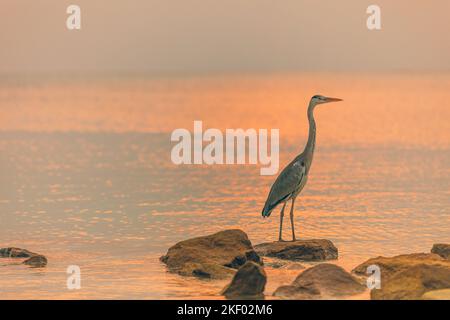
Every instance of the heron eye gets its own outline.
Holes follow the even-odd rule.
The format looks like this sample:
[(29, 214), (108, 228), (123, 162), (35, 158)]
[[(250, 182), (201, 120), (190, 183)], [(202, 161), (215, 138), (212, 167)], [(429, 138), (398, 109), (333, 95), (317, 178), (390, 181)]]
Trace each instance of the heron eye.
[(302, 161), (301, 166), (304, 167), (305, 165), (304, 161), (303, 163)]

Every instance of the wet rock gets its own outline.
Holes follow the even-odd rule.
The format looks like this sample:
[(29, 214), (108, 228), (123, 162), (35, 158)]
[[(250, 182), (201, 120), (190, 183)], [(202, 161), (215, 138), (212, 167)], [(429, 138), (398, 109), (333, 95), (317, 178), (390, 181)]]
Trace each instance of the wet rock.
[(24, 261), (23, 264), (28, 265), (32, 267), (37, 267), (35, 268), (45, 267), (47, 264), (47, 260), (45, 256), (41, 255), (36, 255), (34, 256), (33, 256)]
[(219, 232), (211, 235), (189, 239), (176, 244), (169, 249), (166, 255), (163, 256), (159, 259), (168, 266), (169, 271), (174, 272), (186, 276), (194, 276), (202, 278), (212, 278), (216, 279), (225, 278), (234, 274), (239, 267), (243, 265), (248, 261), (253, 261), (262, 265), (262, 261), (259, 256), (254, 250), (248, 236), (241, 230), (234, 229)]
[(450, 259), (450, 244), (434, 244), (431, 250), (431, 252), (437, 254), (442, 257), (446, 259)]
[(247, 261), (236, 273), (233, 278), (231, 282), (228, 286), (224, 288), (222, 294), (229, 299), (242, 298), (262, 298), (267, 279), (266, 274), (264, 270), (260, 265), (256, 263), (251, 261)]
[(277, 288), (273, 295), (282, 299), (299, 300), (317, 300), (321, 299), (321, 293), (319, 289), (312, 283), (308, 283), (302, 286), (291, 285), (281, 286)]
[(400, 255), (392, 257), (381, 257), (372, 258), (354, 268), (352, 271), (353, 272), (358, 275), (367, 276), (367, 268), (371, 265), (375, 265), (380, 267), (381, 273), (381, 282), (396, 272), (405, 270), (413, 266), (423, 264), (439, 265), (450, 266), (450, 262), (444, 259), (437, 254), (429, 253), (414, 253), (412, 254), (408, 254)]
[(434, 290), (426, 292), (422, 297), (423, 300), (450, 300), (450, 289), (443, 289), (441, 290)]
[(13, 247), (9, 247), (7, 248), (0, 248), (0, 257), (9, 258), (28, 258), (36, 255), (38, 254), (29, 251), (25, 249), (22, 249)]
[(450, 261), (445, 259), (438, 255), (433, 253), (416, 253), (414, 254), (408, 254), (391, 257), (379, 257), (370, 259), (355, 268), (353, 272), (360, 275), (366, 275), (367, 267), (371, 265), (375, 265), (379, 267), (381, 272), (381, 288), (371, 290), (371, 299), (420, 299), (423, 294), (429, 291), (439, 289), (450, 288)]
[(33, 267), (43, 267), (47, 265), (47, 260), (45, 256), (24, 249), (12, 247), (7, 247), (9, 248), (0, 248), (0, 257), (7, 258), (29, 258), (22, 262), (22, 263)]
[(288, 264), (287, 263), (279, 261), (266, 261), (266, 259), (264, 259), (264, 264), (266, 267), (270, 267), (275, 269), (279, 269), (284, 267)]
[(340, 267), (333, 264), (323, 263), (310, 268), (302, 272), (291, 285), (283, 286), (279, 287), (274, 293), (274, 295), (283, 299), (298, 299), (302, 300), (323, 299), (346, 296), (352, 296), (364, 292), (366, 287), (360, 283), (357, 279)]
[(381, 281), (381, 289), (373, 289), (371, 292), (371, 299), (376, 300), (412, 300), (420, 299), (426, 292), (441, 289), (450, 289), (450, 268), (445, 266), (439, 265), (422, 264), (413, 266), (393, 274), (385, 281)]
[(260, 255), (270, 257), (275, 257), (281, 259), (296, 261), (320, 261), (336, 259), (338, 258), (338, 250), (331, 241), (324, 239), (312, 239), (308, 240), (298, 240), (294, 242), (275, 242), (259, 244), (255, 246), (255, 251)]

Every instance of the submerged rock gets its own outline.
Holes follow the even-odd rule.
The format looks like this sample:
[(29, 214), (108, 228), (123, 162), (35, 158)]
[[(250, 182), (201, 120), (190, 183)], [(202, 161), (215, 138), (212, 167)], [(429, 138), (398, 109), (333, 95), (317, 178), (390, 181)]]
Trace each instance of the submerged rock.
[(266, 267), (270, 267), (276, 269), (282, 268), (286, 266), (287, 264), (288, 263), (277, 259), (272, 260), (268, 260), (271, 258), (265, 258), (264, 260), (264, 264)]
[(391, 257), (379, 257), (370, 259), (355, 268), (353, 272), (360, 275), (366, 275), (367, 267), (371, 265), (375, 265), (379, 267), (381, 272), (381, 288), (371, 290), (371, 299), (377, 300), (380, 299), (420, 299), (427, 291), (450, 288), (450, 261), (445, 259), (438, 255), (433, 253), (416, 253), (414, 254), (408, 254)]
[(45, 256), (41, 255), (37, 255), (33, 256), (24, 261), (23, 260), (23, 264), (38, 268), (39, 267), (45, 267), (47, 264), (47, 260)]
[(275, 269), (297, 270), (300, 270), (305, 269), (305, 266), (297, 262), (286, 260), (275, 258), (269, 257), (265, 257), (264, 260), (264, 265), (265, 267), (269, 267)]
[(234, 229), (219, 232), (211, 235), (189, 239), (176, 244), (169, 249), (166, 255), (163, 256), (159, 259), (168, 266), (169, 271), (174, 272), (186, 276), (194, 276), (202, 278), (223, 278), (233, 275), (237, 269), (248, 261), (253, 261), (262, 265), (262, 261), (259, 256), (254, 250), (248, 236), (241, 230)]
[(295, 263), (291, 263), (286, 265), (282, 268), (284, 269), (291, 270), (301, 270), (305, 269), (305, 266), (301, 265), (303, 264)]
[(247, 261), (237, 272), (234, 276), (231, 282), (228, 286), (223, 289), (222, 295), (230, 299), (239, 298), (262, 298), (267, 279), (266, 274), (264, 270), (260, 265), (256, 263), (251, 261)]
[(437, 254), (442, 257), (446, 259), (450, 259), (450, 244), (434, 244), (431, 250), (431, 252)]
[(299, 240), (292, 242), (278, 242), (264, 243), (256, 245), (255, 249), (258, 254), (269, 257), (275, 257), (281, 259), (296, 261), (320, 261), (336, 259), (338, 258), (338, 250), (330, 240), (322, 239), (312, 239), (308, 240)]
[(365, 291), (365, 286), (358, 282), (358, 280), (342, 268), (333, 264), (323, 263), (310, 268), (300, 274), (291, 285), (283, 286), (279, 287), (274, 293), (275, 296), (285, 299), (298, 299), (303, 300), (320, 299), (324, 299), (336, 297), (349, 296), (359, 294)]
[(37, 254), (32, 252), (25, 249), (17, 248), (13, 247), (9, 247), (7, 248), (0, 248), (0, 257), (9, 258), (28, 258), (37, 255)]

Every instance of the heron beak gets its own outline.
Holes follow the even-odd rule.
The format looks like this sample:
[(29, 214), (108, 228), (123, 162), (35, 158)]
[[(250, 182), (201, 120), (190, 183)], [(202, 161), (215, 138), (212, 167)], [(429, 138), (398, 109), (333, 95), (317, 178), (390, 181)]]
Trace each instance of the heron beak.
[(326, 103), (327, 101), (327, 103), (329, 102), (333, 102), (344, 101), (341, 99), (337, 98), (327, 97)]

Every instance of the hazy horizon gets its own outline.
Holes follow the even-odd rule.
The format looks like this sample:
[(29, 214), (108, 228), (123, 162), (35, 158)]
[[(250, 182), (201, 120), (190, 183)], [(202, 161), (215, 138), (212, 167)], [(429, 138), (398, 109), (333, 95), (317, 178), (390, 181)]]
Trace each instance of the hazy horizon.
[[(58, 74), (187, 74), (283, 72), (387, 72), (391, 71), (450, 72), (450, 42), (446, 40), (450, 26), (447, 15), (450, 10), (450, 1), (440, 0), (431, 2), (415, 1), (361, 1), (355, 0), (339, 3), (332, 1), (298, 1), (288, 0), (278, 4), (268, 1), (250, 1), (244, 3), (236, 0), (212, 3), (202, 0), (175, 3), (158, 0), (119, 2), (78, 0), (74, 3), (81, 7), (81, 31), (69, 31), (66, 27), (66, 7), (74, 2), (47, 0), (37, 2), (5, 0), (2, 4), (0, 15), (0, 75)], [(381, 30), (369, 31), (366, 26), (367, 7), (374, 3), (381, 7)]]

